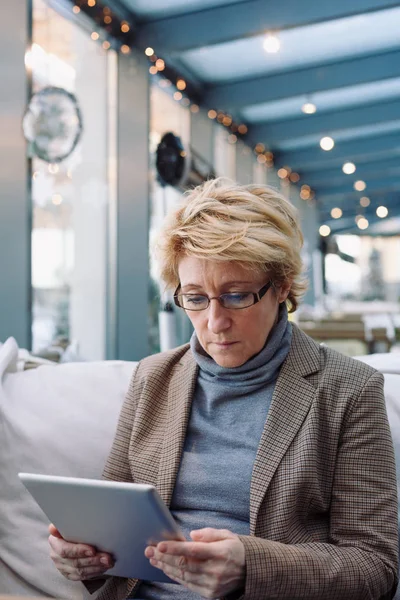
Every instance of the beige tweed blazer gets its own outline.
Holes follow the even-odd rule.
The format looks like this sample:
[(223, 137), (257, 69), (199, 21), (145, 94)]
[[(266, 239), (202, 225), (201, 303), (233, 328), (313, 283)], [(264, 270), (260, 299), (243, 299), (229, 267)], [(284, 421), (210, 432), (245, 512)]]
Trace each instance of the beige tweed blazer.
[[(291, 348), (280, 372), (253, 468), (250, 499), (250, 536), (241, 536), (246, 552), (246, 583), (243, 597), (247, 600), (375, 600), (392, 598), (397, 581), (398, 542), (396, 480), (393, 449), (384, 402), (382, 375), (370, 367), (317, 344), (294, 325)], [(166, 503), (170, 503), (182, 453), (198, 369), (189, 347), (185, 345), (171, 351), (149, 357), (140, 362), (134, 375), (122, 410), (114, 443), (104, 471), (104, 478), (155, 485)], [(99, 591), (98, 600), (122, 600), (133, 594), (141, 582), (114, 577), (108, 580)]]

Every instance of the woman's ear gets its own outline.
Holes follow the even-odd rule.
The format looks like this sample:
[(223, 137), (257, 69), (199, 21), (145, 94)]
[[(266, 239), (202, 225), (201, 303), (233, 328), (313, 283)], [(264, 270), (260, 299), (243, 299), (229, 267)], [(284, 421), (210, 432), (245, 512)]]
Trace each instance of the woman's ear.
[(286, 301), (290, 291), (292, 283), (291, 281), (287, 281), (282, 284), (277, 290), (277, 298), (279, 303)]

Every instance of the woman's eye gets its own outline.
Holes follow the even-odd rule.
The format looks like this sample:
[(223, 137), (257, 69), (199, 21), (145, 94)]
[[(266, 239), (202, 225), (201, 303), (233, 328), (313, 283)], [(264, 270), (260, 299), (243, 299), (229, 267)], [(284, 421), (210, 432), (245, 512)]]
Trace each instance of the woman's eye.
[(187, 296), (186, 298), (186, 302), (194, 304), (198, 304), (203, 303), (206, 299), (206, 297), (204, 296), (198, 295), (200, 296)]

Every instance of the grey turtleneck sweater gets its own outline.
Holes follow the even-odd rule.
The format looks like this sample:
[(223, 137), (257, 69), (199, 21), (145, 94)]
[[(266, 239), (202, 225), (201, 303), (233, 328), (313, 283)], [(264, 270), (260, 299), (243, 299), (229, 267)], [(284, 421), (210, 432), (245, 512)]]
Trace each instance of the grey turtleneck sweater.
[[(250, 483), (257, 450), (272, 398), (277, 376), (290, 348), (291, 336), (291, 326), (287, 318), (286, 306), (281, 304), (279, 318), (261, 352), (238, 368), (225, 368), (218, 365), (201, 347), (195, 334), (191, 338), (191, 350), (199, 367), (199, 373), (192, 405), (185, 443), (171, 505), (171, 512), (188, 540), (190, 530), (206, 527), (226, 529), (238, 534), (249, 534)], [(181, 586), (153, 582), (142, 584), (136, 596), (141, 600), (200, 600), (200, 596)]]

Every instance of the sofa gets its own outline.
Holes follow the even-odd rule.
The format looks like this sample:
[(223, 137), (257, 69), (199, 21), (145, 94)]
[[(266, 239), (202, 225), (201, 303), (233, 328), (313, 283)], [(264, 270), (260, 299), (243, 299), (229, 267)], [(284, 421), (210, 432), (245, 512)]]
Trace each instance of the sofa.
[[(10, 338), (0, 348), (0, 594), (49, 597), (71, 600), (81, 600), (87, 597), (82, 584), (65, 580), (54, 567), (50, 559), (47, 537), (48, 520), (19, 481), (17, 473), (22, 471), (90, 478), (100, 478), (113, 438), (121, 405), (136, 363), (120, 361), (91, 362), (42, 365), (35, 369), (23, 370), (26, 359), (20, 352), (14, 339)], [(384, 372), (387, 407), (397, 458), (398, 479), (400, 483), (400, 353), (364, 356), (359, 358)]]

